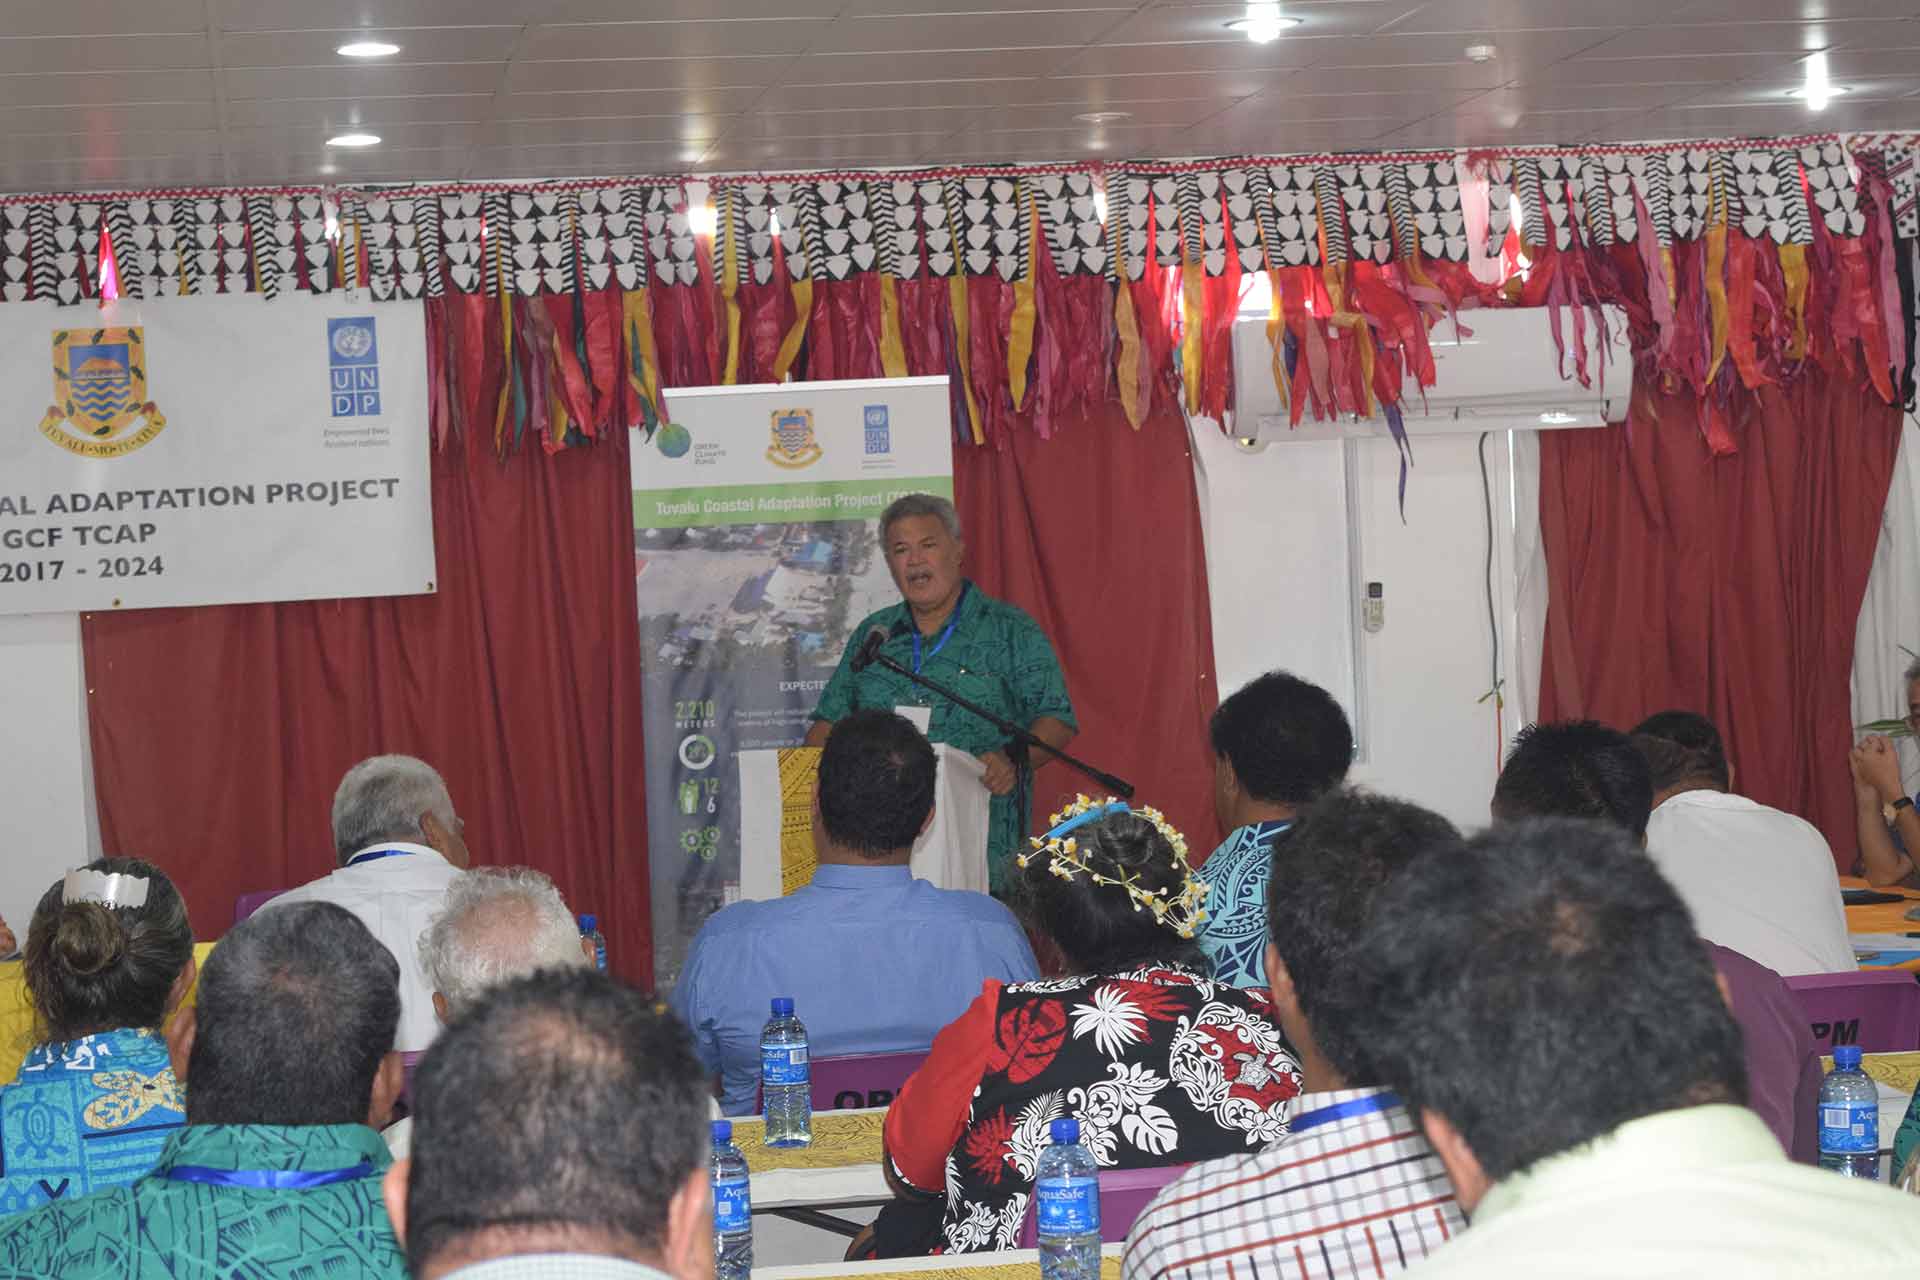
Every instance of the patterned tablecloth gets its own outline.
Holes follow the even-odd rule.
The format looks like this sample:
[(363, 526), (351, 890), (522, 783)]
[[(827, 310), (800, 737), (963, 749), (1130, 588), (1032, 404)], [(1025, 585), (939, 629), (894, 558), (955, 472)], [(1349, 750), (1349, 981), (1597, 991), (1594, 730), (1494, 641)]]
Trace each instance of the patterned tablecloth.
[[(843, 1277), (847, 1280), (1035, 1280), (1039, 1275), (1037, 1250), (1028, 1250), (955, 1257), (931, 1258), (854, 1263), (828, 1263), (754, 1269), (754, 1280), (832, 1280)], [(1100, 1280), (1120, 1280), (1122, 1245), (1116, 1243), (1102, 1247)]]
[(892, 1197), (881, 1169), (884, 1107), (814, 1113), (812, 1122), (813, 1142), (809, 1147), (776, 1149), (764, 1146), (764, 1123), (758, 1116), (734, 1120), (734, 1140), (747, 1160), (751, 1176), (752, 1205), (755, 1210), (884, 1202)]

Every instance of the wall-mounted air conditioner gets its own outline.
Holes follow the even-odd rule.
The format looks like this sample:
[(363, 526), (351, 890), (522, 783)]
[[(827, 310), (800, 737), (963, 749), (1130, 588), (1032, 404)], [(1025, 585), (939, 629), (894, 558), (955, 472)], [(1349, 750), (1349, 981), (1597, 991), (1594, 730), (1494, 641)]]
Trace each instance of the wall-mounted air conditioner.
[[(1559, 322), (1565, 353), (1555, 343), (1546, 308), (1460, 311), (1458, 332), (1452, 318), (1442, 320), (1429, 334), (1436, 370), (1436, 384), (1422, 393), (1410, 376), (1405, 383), (1401, 410), (1409, 435), (1591, 427), (1624, 421), (1635, 367), (1627, 342), (1625, 316), (1618, 308), (1606, 307), (1604, 335), (1587, 312), (1582, 337), (1588, 350), (1589, 387), (1574, 378), (1574, 325), (1564, 310)], [(1264, 317), (1237, 319), (1232, 336), (1238, 410), (1232, 434), (1265, 442), (1339, 439), (1390, 434), (1384, 418), (1325, 422), (1314, 419), (1310, 407), (1294, 428), (1274, 385)]]

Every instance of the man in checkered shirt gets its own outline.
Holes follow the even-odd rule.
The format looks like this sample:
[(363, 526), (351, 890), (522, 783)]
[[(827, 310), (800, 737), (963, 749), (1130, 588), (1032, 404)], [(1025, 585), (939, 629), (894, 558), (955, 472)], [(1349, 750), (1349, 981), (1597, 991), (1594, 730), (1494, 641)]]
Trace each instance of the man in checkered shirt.
[(1382, 1276), (1416, 1264), (1465, 1227), (1452, 1186), (1415, 1120), (1393, 1094), (1363, 1083), (1375, 1078), (1365, 1047), (1351, 1038), (1352, 1008), (1360, 997), (1349, 989), (1350, 941), (1362, 931), (1379, 888), (1424, 851), (1452, 847), (1459, 836), (1444, 819), (1409, 803), (1338, 790), (1316, 804), (1295, 828), (1269, 880), (1266, 971), (1282, 1029), (1298, 1053), (1307, 1090), (1298, 1100), (1289, 1133), (1258, 1152), (1198, 1164), (1157, 1195), (1127, 1236), (1124, 1280), (1256, 1280)]

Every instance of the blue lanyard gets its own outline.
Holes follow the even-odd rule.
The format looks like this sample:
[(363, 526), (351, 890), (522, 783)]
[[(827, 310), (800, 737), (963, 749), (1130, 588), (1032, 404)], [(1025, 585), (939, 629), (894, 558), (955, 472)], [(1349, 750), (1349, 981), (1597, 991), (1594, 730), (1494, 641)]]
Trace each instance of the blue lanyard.
[(380, 1173), (368, 1161), (358, 1165), (328, 1171), (223, 1169), (204, 1166), (181, 1165), (170, 1168), (165, 1175), (169, 1180), (216, 1186), (263, 1190), (304, 1190), (374, 1176)]
[(1400, 1097), (1389, 1091), (1383, 1091), (1373, 1095), (1323, 1107), (1294, 1118), (1289, 1125), (1289, 1133), (1297, 1134), (1341, 1120), (1401, 1105)]
[(913, 667), (914, 674), (920, 674), (924, 660), (928, 660), (938, 655), (945, 647), (955, 631), (960, 613), (970, 587), (970, 583), (963, 583), (960, 594), (956, 601), (953, 612), (938, 641), (930, 652), (923, 659), (922, 652), (923, 637), (916, 624), (913, 633), (914, 648)]
[(384, 858), (400, 856), (412, 856), (412, 850), (396, 849), (385, 849), (381, 850), (367, 850), (353, 856), (346, 865), (352, 867)]

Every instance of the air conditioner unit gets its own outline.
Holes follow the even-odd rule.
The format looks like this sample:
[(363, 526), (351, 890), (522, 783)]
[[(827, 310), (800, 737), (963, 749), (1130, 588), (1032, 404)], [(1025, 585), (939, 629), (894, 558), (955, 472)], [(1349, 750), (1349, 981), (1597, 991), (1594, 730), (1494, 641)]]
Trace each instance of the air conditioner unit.
[[(1400, 412), (1409, 435), (1593, 427), (1624, 420), (1635, 370), (1622, 310), (1606, 306), (1604, 335), (1587, 312), (1582, 337), (1587, 349), (1588, 387), (1575, 378), (1573, 319), (1563, 311), (1559, 321), (1565, 354), (1556, 344), (1545, 308), (1479, 309), (1460, 311), (1458, 331), (1452, 318), (1443, 319), (1428, 335), (1435, 363), (1435, 385), (1422, 392), (1411, 377), (1405, 380)], [(1272, 357), (1264, 317), (1247, 317), (1234, 322), (1233, 343), (1237, 412), (1233, 435), (1265, 442), (1338, 439), (1390, 435), (1384, 417), (1319, 421), (1308, 408), (1295, 428), (1273, 382)]]

